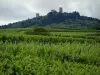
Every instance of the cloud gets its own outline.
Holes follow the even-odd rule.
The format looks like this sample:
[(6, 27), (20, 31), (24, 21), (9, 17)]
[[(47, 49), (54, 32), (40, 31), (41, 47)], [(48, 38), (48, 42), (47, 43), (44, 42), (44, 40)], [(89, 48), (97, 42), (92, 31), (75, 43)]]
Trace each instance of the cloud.
[(1, 2), (0, 3), (0, 20), (18, 20), (27, 18), (33, 15), (34, 17), (35, 13), (34, 13), (30, 11), (29, 11), (27, 7), (24, 6), (26, 5), (13, 1), (9, 0), (7, 3), (5, 0)]
[(58, 11), (58, 10), (60, 6), (63, 7), (65, 12), (68, 12), (79, 11), (81, 15), (89, 16), (91, 17), (95, 17), (100, 19), (100, 14), (99, 16), (100, 10), (100, 0), (0, 0), (0, 25), (4, 24), (8, 24), (8, 23), (17, 21), (22, 20), (29, 18), (35, 17), (35, 15), (38, 11), (41, 15), (44, 15), (48, 13), (51, 9), (54, 9)]

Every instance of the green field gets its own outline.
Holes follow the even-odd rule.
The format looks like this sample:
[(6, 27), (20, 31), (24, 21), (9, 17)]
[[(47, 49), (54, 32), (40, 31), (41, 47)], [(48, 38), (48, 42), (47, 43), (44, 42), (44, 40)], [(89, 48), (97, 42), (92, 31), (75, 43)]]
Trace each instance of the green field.
[(95, 34), (99, 32), (51, 32), (51, 34), (56, 35), (63, 35), (61, 36), (66, 35), (67, 35), (74, 36), (72, 35), (80, 36), (84, 36), (90, 34)]
[(63, 32), (62, 31), (58, 32), (50, 32), (50, 35), (45, 36), (43, 35), (28, 35), (24, 34), (24, 33), (26, 29), (4, 29), (0, 30), (0, 75), (100, 75), (100, 31), (69, 31), (71, 30)]

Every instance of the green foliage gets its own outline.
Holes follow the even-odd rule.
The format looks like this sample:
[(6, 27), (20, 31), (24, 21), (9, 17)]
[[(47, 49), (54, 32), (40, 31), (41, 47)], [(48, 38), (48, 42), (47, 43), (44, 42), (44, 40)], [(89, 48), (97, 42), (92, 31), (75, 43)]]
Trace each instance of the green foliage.
[(35, 27), (31, 28), (33, 29), (29, 29), (24, 33), (31, 35), (49, 35), (49, 33), (47, 29), (42, 27), (37, 26)]
[(80, 16), (79, 12), (75, 12), (77, 11), (70, 13), (65, 13), (67, 12), (62, 13), (55, 11), (53, 12), (49, 12), (47, 15), (38, 17), (39, 18), (36, 17), (34, 18), (21, 21), (22, 22), (11, 23), (7, 25), (0, 26), (0, 29), (13, 28), (26, 28), (34, 26), (38, 24), (42, 26), (52, 27), (61, 28), (59, 27), (64, 28), (68, 28), (83, 29), (98, 29), (96, 30), (100, 29), (100, 20), (95, 18), (84, 16)]
[(100, 37), (95, 36), (97, 37), (93, 36), (95, 37), (90, 36), (84, 37), (86, 36), (63, 36), (59, 35), (53, 36), (45, 36), (37, 35), (39, 36), (36, 35), (32, 36), (28, 35), (30, 36), (24, 35), (7, 35), (9, 36), (5, 35), (2, 35), (0, 39), (2, 40), (0, 41), (6, 42), (6, 41), (15, 43), (16, 42), (25, 42), (23, 41), (28, 42), (33, 42), (31, 41), (35, 42), (39, 41), (37, 42), (50, 43), (63, 43), (68, 42), (73, 43), (74, 42), (85, 43), (83, 42), (93, 43), (97, 42), (100, 43)]
[[(13, 33), (12, 34), (12, 30), (0, 30), (0, 75), (100, 75), (100, 36), (98, 35), (93, 35), (98, 33), (100, 33), (99, 31), (95, 32), (97, 31), (92, 32), (84, 31), (83, 32), (78, 30), (78, 32), (76, 29), (76, 32), (50, 32), (51, 35), (49, 36), (35, 35), (27, 35), (21, 32), (27, 31), (26, 30), (26, 29), (18, 31), (13, 29)], [(39, 29), (33, 30), (36, 32), (40, 31), (38, 32), (44, 31), (40, 28), (42, 27), (35, 27)]]
[(100, 73), (100, 55), (99, 57), (100, 49), (100, 44), (96, 43), (97, 44), (90, 44), (86, 43), (82, 44), (78, 43), (67, 43), (59, 44), (61, 43), (55, 44), (51, 44), (35, 43), (34, 42), (28, 43), (19, 43), (16, 45), (15, 45), (11, 43), (6, 43), (3, 45), (2, 45), (3, 43), (1, 41), (0, 43), (0, 74), (5, 75), (12, 74), (16, 74), (21, 75), (19, 74), (28, 75), (26, 74), (35, 75), (53, 75), (67, 75), (65, 74), (74, 75), (84, 75), (82, 74), (91, 75), (95, 75), (93, 74), (99, 75)]

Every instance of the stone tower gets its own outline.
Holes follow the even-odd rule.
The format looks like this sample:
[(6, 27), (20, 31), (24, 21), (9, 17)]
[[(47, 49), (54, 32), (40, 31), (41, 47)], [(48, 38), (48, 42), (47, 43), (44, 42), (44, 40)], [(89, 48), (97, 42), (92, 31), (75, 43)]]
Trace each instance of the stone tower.
[(59, 12), (62, 13), (63, 13), (63, 8), (61, 7), (59, 7)]
[(36, 13), (36, 17), (39, 17), (39, 13)]

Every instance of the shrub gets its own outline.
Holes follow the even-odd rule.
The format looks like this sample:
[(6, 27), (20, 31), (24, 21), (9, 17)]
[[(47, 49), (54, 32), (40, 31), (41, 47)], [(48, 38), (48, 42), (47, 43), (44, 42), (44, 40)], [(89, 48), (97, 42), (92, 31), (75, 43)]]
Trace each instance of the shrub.
[(42, 27), (35, 27), (33, 28), (28, 30), (24, 33), (31, 35), (50, 35), (50, 34), (46, 28)]

